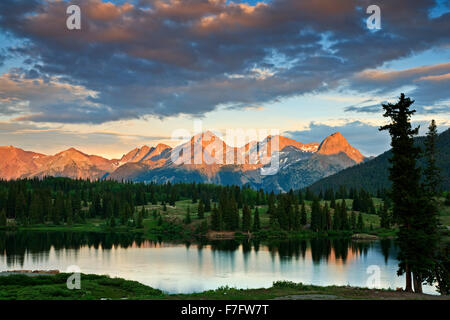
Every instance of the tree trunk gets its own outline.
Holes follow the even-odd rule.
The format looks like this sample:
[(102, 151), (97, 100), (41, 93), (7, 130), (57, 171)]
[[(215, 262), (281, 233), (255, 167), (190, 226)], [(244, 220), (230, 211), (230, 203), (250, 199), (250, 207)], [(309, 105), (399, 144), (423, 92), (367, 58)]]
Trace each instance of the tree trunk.
[(420, 276), (416, 274), (413, 274), (414, 281), (414, 292), (417, 293), (423, 293), (422, 288), (422, 282)]
[(405, 277), (406, 281), (405, 290), (407, 292), (413, 292), (412, 287), (412, 282), (411, 271), (409, 266), (410, 265), (406, 263), (405, 270)]

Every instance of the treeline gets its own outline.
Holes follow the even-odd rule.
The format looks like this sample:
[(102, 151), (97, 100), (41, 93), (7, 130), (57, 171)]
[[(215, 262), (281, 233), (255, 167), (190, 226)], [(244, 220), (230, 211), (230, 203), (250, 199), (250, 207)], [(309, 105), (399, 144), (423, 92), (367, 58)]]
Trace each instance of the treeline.
[[(67, 178), (60, 178), (49, 177), (42, 179), (26, 179), (11, 181), (0, 181), (0, 226), (6, 225), (7, 219), (14, 219), (17, 224), (21, 225), (45, 223), (63, 224), (82, 223), (87, 218), (100, 218), (125, 224), (143, 212), (135, 212), (137, 206), (149, 204), (161, 204), (164, 208), (168, 205), (175, 206), (176, 201), (184, 199), (191, 199), (193, 204), (198, 202), (205, 212), (211, 211), (211, 202), (218, 202), (218, 197), (226, 187), (216, 185), (191, 183), (187, 184), (165, 184), (123, 183), (112, 181), (101, 181), (75, 180)], [(261, 205), (265, 203), (267, 196), (262, 190), (256, 191), (246, 187), (242, 188), (234, 187), (237, 208), (242, 208), (244, 202), (251, 205)]]
[[(313, 231), (317, 232), (334, 230), (339, 231), (362, 230), (365, 228), (361, 212), (357, 214), (353, 210), (349, 213), (344, 199), (339, 203), (332, 198), (330, 207), (326, 201), (322, 206), (318, 197), (313, 197), (310, 213), (310, 218), (308, 218), (305, 195), (301, 192), (297, 194), (292, 191), (288, 193), (275, 195), (273, 192), (267, 195), (267, 213), (269, 216), (269, 229), (276, 230), (295, 231), (299, 231), (308, 227)], [(229, 189), (225, 188), (220, 196), (218, 205), (213, 207), (211, 218), (211, 229), (219, 231), (226, 230), (230, 230), (257, 231), (261, 229), (260, 213), (258, 207), (254, 207), (246, 203), (243, 204), (242, 213), (242, 218), (240, 218), (238, 206), (235, 199), (235, 194), (232, 188)], [(385, 223), (384, 227), (389, 227), (389, 223)]]
[[(321, 190), (317, 193), (312, 192), (310, 188), (306, 188), (304, 191), (304, 199), (306, 200), (313, 201), (315, 197), (319, 200), (331, 201), (331, 207), (335, 207), (335, 200), (340, 199), (352, 199), (352, 210), (359, 211), (371, 214), (376, 214), (376, 209), (373, 201), (373, 197), (380, 198), (389, 205), (389, 197), (387, 196), (388, 192), (386, 189), (378, 189), (376, 193), (372, 194), (364, 189), (349, 188), (348, 190), (345, 186), (340, 185), (335, 191), (333, 188), (328, 188), (324, 190), (326, 191)], [(300, 194), (303, 194), (303, 191), (300, 191)]]
[[(17, 225), (41, 224), (45, 223), (62, 224), (84, 223), (88, 218), (98, 218), (106, 220), (110, 226), (114, 227), (118, 224), (142, 227), (142, 220), (150, 214), (143, 208), (137, 211), (137, 207), (149, 204), (161, 205), (164, 212), (168, 206), (175, 206), (178, 200), (189, 200), (194, 204), (198, 203), (197, 210), (198, 218), (203, 219), (206, 213), (211, 213), (210, 225), (203, 224), (202, 229), (256, 231), (261, 230), (260, 207), (267, 205), (270, 219), (269, 227), (275, 230), (298, 231), (308, 226), (315, 231), (340, 230), (362, 230), (365, 224), (357, 222), (363, 217), (354, 211), (377, 213), (371, 195), (363, 190), (340, 188), (335, 191), (330, 188), (316, 195), (308, 189), (284, 194), (276, 194), (244, 187), (192, 183), (166, 184), (122, 183), (114, 181), (95, 181), (48, 177), (43, 179), (27, 179), (12, 181), (0, 181), (0, 226), (5, 226), (7, 219), (13, 219)], [(385, 201), (384, 210), (380, 207), (378, 214), (386, 213), (384, 227), (389, 227), (388, 209)], [(306, 201), (312, 201), (311, 210), (311, 219), (307, 219)], [(352, 212), (348, 213), (344, 199), (352, 199)], [(192, 219), (189, 208), (184, 222), (191, 223)], [(384, 191), (380, 191), (378, 195), (384, 197)], [(325, 200), (325, 205), (320, 205), (320, 200)], [(335, 200), (342, 199), (341, 205)]]

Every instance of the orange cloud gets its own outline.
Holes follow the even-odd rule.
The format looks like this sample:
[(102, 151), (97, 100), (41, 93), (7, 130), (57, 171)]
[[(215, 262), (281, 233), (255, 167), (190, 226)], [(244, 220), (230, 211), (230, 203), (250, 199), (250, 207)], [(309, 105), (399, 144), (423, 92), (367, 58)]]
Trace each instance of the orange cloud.
[[(450, 70), (450, 63), (443, 63), (434, 65), (417, 67), (399, 71), (370, 70), (366, 70), (361, 72), (356, 75), (356, 78), (367, 80), (378, 81), (388, 81), (402, 78), (415, 77), (420, 76), (424, 74), (434, 73), (441, 73)], [(423, 76), (419, 79), (423, 80), (427, 77), (436, 77), (434, 74), (429, 76)], [(446, 78), (441, 75), (436, 76), (441, 78), (441, 80)]]
[(448, 73), (444, 74), (435, 76), (427, 76), (421, 77), (417, 80), (432, 81), (441, 81), (450, 80), (450, 73)]
[(113, 20), (119, 18), (123, 14), (132, 10), (135, 7), (129, 3), (125, 3), (121, 6), (117, 6), (113, 3), (109, 2), (104, 3), (99, 0), (91, 0), (89, 4), (86, 8), (87, 10), (86, 12), (89, 18), (97, 20), (101, 20), (106, 21)]

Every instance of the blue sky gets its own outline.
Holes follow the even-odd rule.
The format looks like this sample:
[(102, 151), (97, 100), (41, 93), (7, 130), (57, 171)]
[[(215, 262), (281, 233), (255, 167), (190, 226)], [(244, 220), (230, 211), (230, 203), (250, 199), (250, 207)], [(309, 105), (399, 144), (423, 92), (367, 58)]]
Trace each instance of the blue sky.
[(259, 1), (177, 0), (76, 0), (82, 11), (82, 31), (67, 31), (65, 10), (69, 2), (40, 0), (1, 0), (0, 5), (0, 145), (12, 145), (49, 154), (71, 147), (110, 158), (119, 156), (137, 146), (162, 142), (173, 145), (180, 142), (171, 139), (172, 131), (182, 128), (193, 131), (193, 120), (203, 120), (203, 129), (278, 129), (284, 134), (305, 143), (319, 141), (338, 130), (365, 155), (376, 155), (389, 148), (388, 137), (376, 129), (385, 121), (381, 115), (381, 103), (395, 101), (402, 91), (414, 99), (417, 112), (413, 119), (424, 131), (430, 119), (436, 119), (441, 132), (450, 126), (450, 9), (447, 1), (420, 0), (380, 1), (382, 29), (375, 32), (367, 29), (365, 8), (373, 3), (368, 0), (317, 1), (285, 0)]

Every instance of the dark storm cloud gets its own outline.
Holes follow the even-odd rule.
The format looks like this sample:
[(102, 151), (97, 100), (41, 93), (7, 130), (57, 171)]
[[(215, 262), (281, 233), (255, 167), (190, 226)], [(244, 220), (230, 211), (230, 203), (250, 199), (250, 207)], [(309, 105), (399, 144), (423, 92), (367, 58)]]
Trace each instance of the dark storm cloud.
[[(0, 28), (23, 41), (23, 45), (11, 49), (28, 61), (31, 70), (25, 70), (20, 78), (26, 80), (37, 77), (51, 79), (57, 78), (59, 82), (83, 87), (96, 93), (75, 104), (78, 98), (74, 96), (71, 102), (55, 100), (44, 105), (31, 100), (29, 107), (31, 111), (21, 119), (46, 122), (99, 123), (112, 120), (138, 118), (145, 115), (161, 117), (183, 114), (201, 115), (221, 105), (235, 107), (261, 104), (286, 97), (336, 88), (356, 73), (381, 66), (384, 62), (408, 56), (415, 52), (449, 43), (450, 13), (429, 19), (429, 10), (435, 5), (432, 0), (413, 1), (378, 1), (382, 11), (382, 30), (373, 33), (365, 27), (365, 8), (373, 3), (368, 0), (319, 0), (315, 1), (277, 0), (256, 5), (238, 4), (222, 0), (143, 0), (118, 5), (97, 0), (70, 1), (82, 8), (82, 31), (68, 31), (65, 27), (67, 2), (27, 1), (1, 0), (0, 5)], [(418, 95), (425, 96), (435, 89), (429, 80)], [(366, 90), (362, 85), (356, 90)]]

